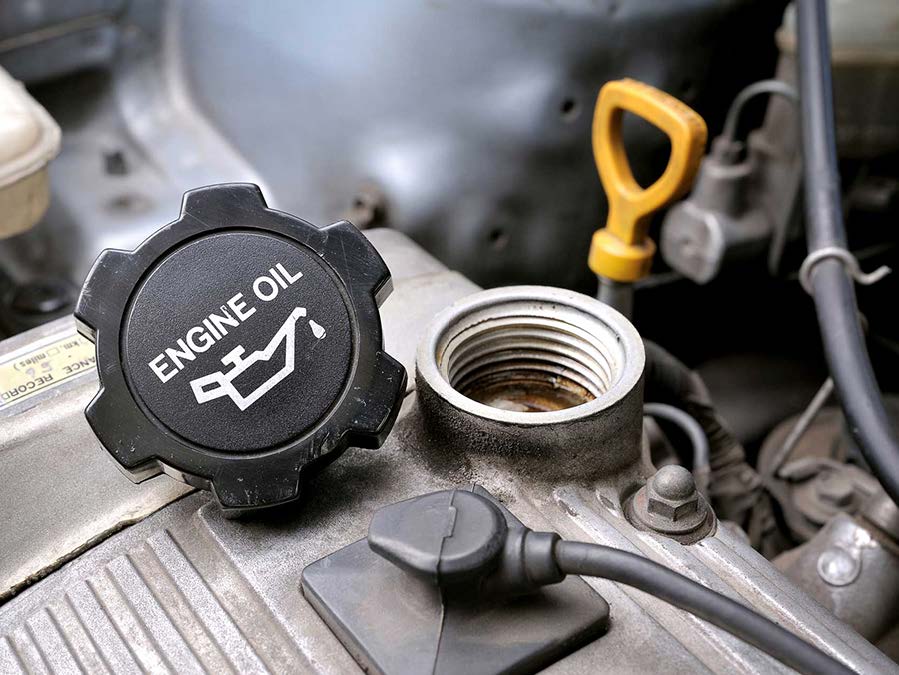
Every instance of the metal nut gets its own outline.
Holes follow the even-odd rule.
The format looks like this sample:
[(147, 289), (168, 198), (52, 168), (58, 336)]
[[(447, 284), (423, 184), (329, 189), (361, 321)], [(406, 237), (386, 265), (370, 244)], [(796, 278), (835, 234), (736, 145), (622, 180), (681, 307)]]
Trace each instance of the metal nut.
[(662, 468), (652, 477), (647, 486), (647, 511), (665, 517), (673, 521), (677, 521), (697, 512), (699, 507), (699, 497), (692, 474), (685, 467), (671, 465)]
[(671, 465), (661, 468), (647, 483), (636, 492), (626, 507), (626, 514), (631, 523), (641, 529), (651, 531), (668, 536), (684, 544), (692, 544), (702, 539), (715, 529), (716, 521), (713, 511), (697, 490), (693, 474), (683, 467)]

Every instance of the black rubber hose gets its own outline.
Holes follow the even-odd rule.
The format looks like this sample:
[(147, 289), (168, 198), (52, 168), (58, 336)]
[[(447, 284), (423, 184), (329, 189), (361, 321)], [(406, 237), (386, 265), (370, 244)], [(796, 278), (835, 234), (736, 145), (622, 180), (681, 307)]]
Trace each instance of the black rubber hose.
[[(883, 403), (867, 351), (859, 318), (853, 280), (842, 263), (832, 258), (825, 258), (812, 267), (811, 282), (822, 340), (830, 372), (851, 433), (867, 461), (894, 502), (899, 503), (899, 445)], [(797, 4), (799, 73), (803, 154), (805, 181), (806, 233), (810, 252), (827, 247), (846, 248), (847, 242), (843, 220), (835, 140), (830, 46), (826, 4), (825, 0), (799, 0)]]
[(699, 492), (707, 497), (707, 492), (710, 473), (709, 457), (710, 453), (709, 443), (704, 430), (697, 420), (676, 406), (663, 403), (645, 403), (643, 410), (644, 415), (673, 424), (681, 430), (689, 441), (692, 448), (692, 470)]
[(559, 541), (555, 547), (555, 561), (563, 573), (600, 577), (639, 589), (700, 617), (747, 642), (798, 671), (811, 674), (851, 674), (853, 671), (815, 647), (759, 614), (737, 602), (641, 556), (600, 545), (575, 542)]
[(794, 87), (786, 82), (774, 79), (755, 82), (747, 86), (736, 96), (728, 110), (722, 132), (721, 137), (729, 143), (734, 143), (740, 140), (737, 136), (741, 115), (748, 101), (761, 94), (772, 96), (776, 95), (780, 96), (797, 106), (799, 102), (799, 97)]
[(753, 510), (758, 506), (763, 484), (756, 472), (747, 464), (744, 449), (728, 428), (726, 423), (714, 406), (706, 387), (699, 375), (660, 346), (648, 340), (644, 340), (646, 363), (644, 374), (644, 401), (667, 404), (679, 408), (696, 420), (702, 428), (708, 441), (710, 478), (708, 492), (719, 517), (736, 522), (748, 530), (755, 546), (760, 544), (757, 528), (750, 522)]
[(644, 399), (648, 402), (672, 405), (682, 410), (695, 419), (705, 432), (710, 448), (709, 462), (714, 470), (725, 464), (745, 461), (745, 455), (739, 443), (731, 433), (715, 408), (704, 384), (698, 375), (661, 346), (648, 340), (644, 340), (646, 363), (644, 374)]
[(682, 410), (672, 405), (661, 403), (645, 403), (643, 411), (645, 415), (674, 424), (686, 435), (690, 442), (692, 449), (692, 466), (694, 471), (700, 470), (708, 472), (709, 464), (709, 443), (704, 431), (698, 422), (691, 416)]

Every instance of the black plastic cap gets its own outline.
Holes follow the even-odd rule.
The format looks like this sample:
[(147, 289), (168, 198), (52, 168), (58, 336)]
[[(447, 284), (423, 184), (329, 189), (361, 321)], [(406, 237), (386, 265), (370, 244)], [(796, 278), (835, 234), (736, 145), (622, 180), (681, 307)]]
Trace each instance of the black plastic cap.
[(470, 491), (448, 490), (433, 493), (384, 507), (375, 513), (369, 528), (368, 543), (373, 551), (409, 572), (430, 580), (440, 586), (448, 586), (484, 576), (494, 568), (505, 543), (507, 526), (503, 515), (491, 501)]
[(240, 511), (275, 505), (296, 499), (308, 474), (335, 459), (347, 446), (379, 447), (397, 418), (407, 378), (403, 366), (384, 352), (378, 306), (391, 291), (390, 272), (369, 241), (345, 220), (323, 228), (268, 208), (257, 185), (227, 183), (186, 192), (179, 219), (159, 230), (132, 252), (107, 250), (99, 256), (86, 280), (74, 313), (81, 333), (96, 343), (100, 391), (86, 409), (87, 420), (106, 449), (136, 481), (163, 470), (196, 486), (210, 489), (224, 509)]

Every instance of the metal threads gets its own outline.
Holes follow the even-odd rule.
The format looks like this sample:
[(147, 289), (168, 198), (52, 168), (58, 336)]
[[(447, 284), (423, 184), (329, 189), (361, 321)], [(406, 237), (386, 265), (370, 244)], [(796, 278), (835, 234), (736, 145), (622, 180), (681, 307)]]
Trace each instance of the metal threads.
[(578, 309), (550, 301), (509, 299), (464, 316), (448, 325), (438, 344), (437, 359), (440, 372), (453, 389), (473, 400), (500, 409), (521, 412), (545, 412), (570, 408), (600, 398), (610, 390), (620, 377), (624, 360), (624, 352), (619, 339), (606, 323)]
[(421, 342), (416, 356), (416, 392), (428, 432), (449, 450), (514, 459), (516, 470), (557, 480), (586, 479), (624, 469), (639, 462), (642, 430), (642, 380), (645, 358), (642, 340), (630, 322), (614, 309), (587, 296), (562, 289), (534, 286), (517, 286), (479, 292), (458, 301), (434, 317)]
[(641, 379), (645, 359), (641, 339), (631, 324), (615, 310), (586, 296), (564, 290), (533, 286), (499, 288), (474, 294), (440, 313), (430, 326), (417, 355), (418, 378), (450, 405), (486, 419), (529, 425), (573, 421), (611, 407), (632, 392)]
[(467, 318), (451, 328), (445, 339), (439, 369), (452, 387), (469, 398), (494, 407), (525, 412), (542, 412), (567, 408), (594, 400), (607, 392), (618, 378), (623, 357), (621, 347), (605, 325), (591, 325), (580, 312), (548, 303), (530, 303), (525, 307), (513, 302), (511, 307), (498, 307), (503, 316), (471, 320)]

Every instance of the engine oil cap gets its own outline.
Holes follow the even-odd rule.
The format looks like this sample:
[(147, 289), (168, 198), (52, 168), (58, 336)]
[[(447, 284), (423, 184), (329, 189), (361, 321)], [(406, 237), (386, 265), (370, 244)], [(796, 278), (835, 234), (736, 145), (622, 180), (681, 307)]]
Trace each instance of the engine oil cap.
[(308, 475), (324, 466), (349, 446), (379, 447), (393, 426), (405, 391), (406, 370), (384, 351), (378, 307), (391, 290), (389, 269), (365, 236), (346, 220), (321, 229), (301, 219), (268, 208), (257, 185), (224, 183), (186, 192), (180, 217), (151, 236), (132, 252), (108, 249), (99, 256), (85, 282), (74, 313), (81, 333), (95, 342), (100, 390), (84, 412), (98, 439), (133, 479), (142, 480), (163, 470), (195, 486), (211, 490), (224, 509), (242, 511), (296, 500)]

